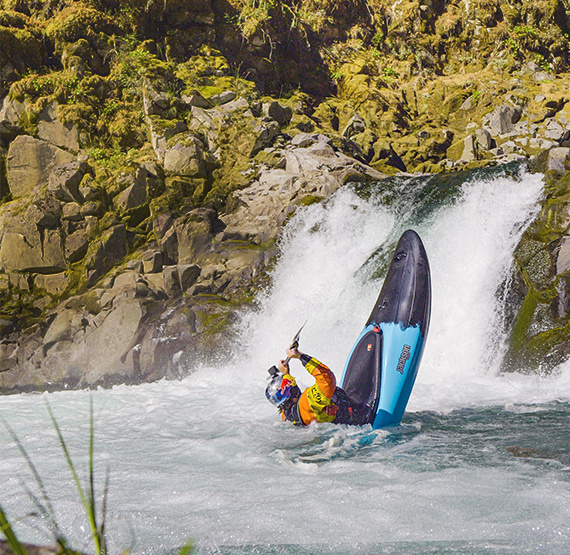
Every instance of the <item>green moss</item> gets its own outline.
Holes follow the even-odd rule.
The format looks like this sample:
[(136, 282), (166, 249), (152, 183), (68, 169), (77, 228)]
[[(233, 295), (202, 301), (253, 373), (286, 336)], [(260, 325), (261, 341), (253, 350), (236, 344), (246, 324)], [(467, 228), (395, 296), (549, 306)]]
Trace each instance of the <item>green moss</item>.
[(72, 43), (82, 39), (89, 39), (94, 37), (98, 33), (103, 33), (107, 35), (119, 34), (120, 30), (113, 19), (102, 12), (89, 7), (79, 2), (73, 5), (65, 8), (54, 17), (49, 20), (45, 28), (45, 33), (47, 37), (55, 43), (57, 50), (62, 51), (65, 43)]
[(315, 195), (309, 195), (302, 198), (302, 199), (297, 202), (297, 206), (303, 207), (318, 203), (323, 201), (324, 199), (323, 197)]
[[(3, 26), (0, 21), (0, 51), (2, 54), (2, 65), (9, 63), (21, 74), (31, 70), (38, 69), (42, 65), (44, 58), (44, 54), (40, 40), (36, 36), (26, 29), (22, 29)], [(0, 77), (4, 80), (4, 71)]]

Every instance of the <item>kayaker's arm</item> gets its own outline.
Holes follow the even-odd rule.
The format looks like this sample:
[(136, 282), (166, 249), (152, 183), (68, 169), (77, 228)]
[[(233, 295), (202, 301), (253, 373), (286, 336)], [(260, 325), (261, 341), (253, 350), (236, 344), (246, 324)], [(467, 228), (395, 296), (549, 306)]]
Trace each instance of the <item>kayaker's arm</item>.
[(336, 388), (336, 379), (332, 371), (325, 365), (313, 357), (309, 355), (300, 352), (296, 347), (294, 348), (289, 347), (287, 350), (287, 355), (291, 358), (299, 359), (308, 372), (314, 377), (319, 388), (326, 397), (331, 398)]

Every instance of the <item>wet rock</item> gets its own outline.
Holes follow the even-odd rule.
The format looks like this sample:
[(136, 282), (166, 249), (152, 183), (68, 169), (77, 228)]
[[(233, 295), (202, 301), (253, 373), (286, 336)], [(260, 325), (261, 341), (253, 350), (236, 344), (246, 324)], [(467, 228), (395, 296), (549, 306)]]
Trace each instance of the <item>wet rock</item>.
[(327, 197), (349, 179), (359, 180), (374, 179), (382, 179), (383, 174), (333, 149), (330, 145), (327, 138), (323, 136), (326, 141), (315, 142), (307, 148), (287, 148), (282, 151), (286, 160), (285, 168), (269, 168), (261, 173), (258, 179), (245, 188), (235, 192), (234, 197), (239, 200), (240, 206), (236, 211), (221, 218), (227, 226), (223, 236), (236, 236), (262, 243), (276, 238), (285, 220), (305, 198), (315, 199)]
[(192, 336), (196, 331), (196, 316), (192, 310), (185, 309), (161, 317), (156, 326), (149, 328), (141, 341), (140, 354), (137, 361), (140, 374), (150, 379), (165, 376), (170, 379), (183, 377), (186, 373), (192, 358), (196, 356), (196, 349), (191, 347), (193, 343)]
[[(86, 334), (83, 344), (84, 353), (81, 359), (87, 362), (88, 366), (85, 374), (81, 377), (81, 382), (84, 386), (107, 385), (114, 383), (127, 383), (134, 377), (129, 369), (125, 367), (121, 359), (128, 353), (137, 342), (139, 329), (145, 313), (141, 304), (138, 300), (126, 299), (122, 302), (117, 304), (116, 308), (108, 313), (100, 325)], [(104, 345), (104, 350), (100, 347)]]

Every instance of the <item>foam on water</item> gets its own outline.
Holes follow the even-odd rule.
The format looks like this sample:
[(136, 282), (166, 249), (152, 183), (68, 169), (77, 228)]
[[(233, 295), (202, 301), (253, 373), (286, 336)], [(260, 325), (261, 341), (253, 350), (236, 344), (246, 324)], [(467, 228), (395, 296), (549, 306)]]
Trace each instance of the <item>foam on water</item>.
[[(203, 368), (182, 381), (118, 387), (108, 391), (21, 395), (1, 399), (0, 414), (19, 435), (44, 478), (62, 527), (78, 548), (89, 548), (88, 531), (71, 483), (43, 402), (48, 398), (79, 467), (85, 468), (88, 442), (88, 398), (94, 396), (99, 493), (104, 480), (104, 468), (110, 468), (108, 532), (112, 553), (131, 548), (134, 553), (165, 553), (193, 537), (201, 553), (566, 553), (570, 544), (568, 412), (570, 405), (570, 365), (565, 365), (550, 377), (498, 373), (504, 349), (502, 306), (495, 293), (509, 274), (513, 249), (535, 211), (542, 184), (538, 176), (524, 175), (520, 179), (498, 176), (464, 184), (459, 194), (443, 205), (422, 209), (422, 217), (380, 203), (378, 194), (365, 201), (347, 186), (328, 202), (301, 210), (287, 226), (272, 287), (259, 300), (258, 310), (242, 315), (241, 337), (224, 368)], [(433, 316), (423, 362), (402, 426), (390, 431), (327, 425), (299, 429), (283, 423), (263, 395), (267, 371), (306, 319), (300, 347), (340, 371), (380, 289), (381, 281), (368, 266), (393, 248), (395, 239), (408, 226), (421, 234), (432, 266)], [(45, 542), (41, 519), (24, 516), (34, 508), (20, 483), (31, 483), (23, 458), (0, 426), (0, 501), (25, 539)], [(304, 385), (312, 383), (295, 360), (293, 371)], [(511, 446), (527, 450), (524, 458), (513, 456)], [(403, 183), (404, 190), (423, 186)]]

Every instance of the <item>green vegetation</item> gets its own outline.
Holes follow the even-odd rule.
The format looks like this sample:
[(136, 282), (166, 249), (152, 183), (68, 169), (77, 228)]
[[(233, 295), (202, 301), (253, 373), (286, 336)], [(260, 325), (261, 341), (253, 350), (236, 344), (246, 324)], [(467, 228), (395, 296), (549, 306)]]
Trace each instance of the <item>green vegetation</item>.
[[(105, 528), (107, 515), (107, 503), (109, 483), (109, 471), (107, 471), (102, 493), (100, 507), (97, 508), (94, 465), (95, 453), (95, 431), (94, 422), (93, 399), (90, 397), (89, 412), (89, 438), (87, 480), (87, 485), (82, 485), (77, 468), (73, 460), (59, 424), (56, 419), (50, 404), (46, 400), (46, 407), (63, 455), (69, 469), (89, 526), (93, 548), (96, 555), (105, 555), (109, 553), (107, 544)], [(70, 543), (63, 533), (58, 523), (57, 515), (50, 498), (44, 482), (33, 460), (20, 439), (11, 427), (4, 420), (3, 424), (25, 460), (39, 491), (39, 496), (33, 493), (31, 489), (27, 487), (27, 491), (36, 509), (37, 513), (48, 525), (54, 541), (58, 548), (58, 555), (81, 555), (69, 547)], [(19, 540), (3, 508), (0, 506), (0, 531), (4, 536), (15, 555), (28, 555), (28, 551), (24, 543)], [(194, 551), (193, 542), (189, 542), (177, 551), (177, 555), (188, 555)]]
[[(85, 487), (80, 482), (77, 471), (70, 454), (69, 450), (50, 405), (46, 402), (47, 409), (65, 459), (69, 468), (91, 530), (91, 535), (96, 555), (105, 555), (107, 551), (105, 536), (106, 504), (108, 488), (108, 473), (105, 484), (101, 504), (101, 508), (97, 510), (95, 496), (94, 445), (94, 431), (93, 404), (91, 398), (90, 406), (89, 464), (88, 469), (88, 483)], [(55, 510), (51, 502), (43, 480), (36, 467), (31, 457), (16, 434), (8, 424), (4, 422), (5, 427), (20, 451), (30, 470), (40, 493), (39, 497), (30, 490), (27, 490), (38, 513), (49, 525), (54, 541), (60, 549), (59, 553), (66, 555), (76, 555), (76, 552), (69, 548), (69, 543), (60, 528)], [(0, 506), (0, 523), (2, 527), (2, 531), (15, 554), (22, 555), (27, 554), (26, 548), (17, 538), (7, 518), (4, 510)]]
[[(50, 1), (0, 0), (0, 49), (3, 57), (0, 75), (0, 98), (7, 96), (15, 103), (18, 129), (2, 126), (0, 154), (5, 161), (10, 142), (22, 132), (39, 138), (47, 113), (76, 134), (75, 146), (62, 148), (87, 154), (90, 170), (80, 185), (89, 187), (93, 195), (89, 225), (81, 221), (90, 246), (67, 267), (68, 286), (62, 295), (52, 295), (51, 303), (86, 291), (93, 284), (86, 275), (101, 261), (103, 234), (114, 225), (126, 226), (128, 256), (155, 240), (153, 221), (163, 213), (206, 207), (229, 214), (242, 203), (232, 193), (255, 180), (263, 166), (277, 167), (284, 162), (279, 147), (299, 132), (328, 134), (336, 148), (384, 173), (456, 171), (465, 147), (464, 141), (499, 104), (521, 102), (536, 125), (559, 113), (570, 120), (566, 105), (570, 66), (569, 19), (564, 3), (557, 0), (440, 3), (392, 2), (385, 0), (230, 0), (226, 2), (194, 2), (70, 0)], [(0, 292), (0, 312), (6, 329), (40, 323), (47, 306), (37, 302), (46, 291), (4, 274), (8, 282)], [(117, 199), (133, 182), (135, 171), (148, 167), (154, 176), (146, 181), (148, 198), (140, 207), (122, 207)], [(196, 145), (200, 167), (183, 172), (165, 170), (165, 151), (176, 145), (189, 149)], [(292, 114), (270, 130), (263, 107), (277, 98)], [(542, 231), (555, 241), (564, 212), (552, 203)], [(242, 107), (224, 112), (219, 95), (232, 92)], [(478, 151), (469, 167), (495, 163), (494, 155)], [(66, 222), (57, 229), (63, 239), (80, 224)], [(7, 192), (1, 209), (16, 210)], [(90, 273), (102, 279), (116, 268), (105, 267), (104, 275)], [(261, 134), (274, 133), (269, 141), (258, 141)], [(277, 148), (272, 152), (263, 152), (269, 142)], [(534, 155), (540, 147), (528, 147), (527, 154)], [(0, 160), (0, 178), (4, 183), (4, 169)], [(550, 74), (536, 75), (537, 66)]]

